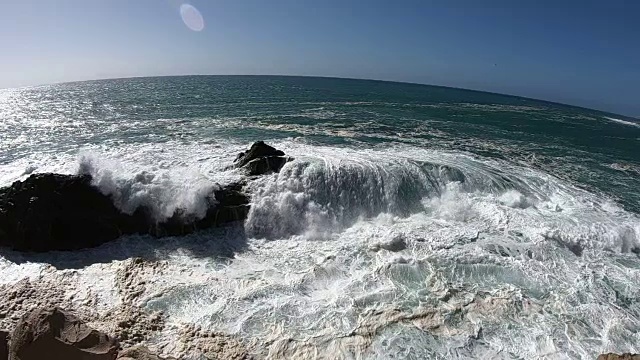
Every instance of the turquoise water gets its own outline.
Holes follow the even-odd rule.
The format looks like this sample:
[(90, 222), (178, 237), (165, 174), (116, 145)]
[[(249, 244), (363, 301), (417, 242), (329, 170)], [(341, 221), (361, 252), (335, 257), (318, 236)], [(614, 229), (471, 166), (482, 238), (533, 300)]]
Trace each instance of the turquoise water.
[[(139, 306), (164, 312), (172, 324), (195, 324), (236, 335), (260, 358), (504, 358), (595, 358), (601, 351), (640, 352), (640, 259), (640, 122), (614, 114), (510, 96), (412, 84), (326, 78), (246, 76), (189, 76), (103, 80), (0, 91), (0, 186), (40, 171), (75, 173), (79, 168), (90, 169), (96, 186), (110, 195), (123, 211), (132, 211), (140, 204), (150, 205), (161, 218), (180, 208), (199, 214), (210, 186), (243, 178), (242, 172), (228, 168), (236, 154), (257, 139), (267, 141), (296, 158), (279, 173), (256, 180), (247, 188), (252, 197), (252, 212), (241, 227), (174, 239), (127, 238), (103, 248), (89, 251), (95, 256), (115, 251), (130, 255), (155, 253), (167, 266), (149, 278)], [(46, 269), (45, 261), (37, 258), (28, 266), (4, 259), (0, 271), (10, 283), (16, 276)], [(84, 276), (113, 273), (122, 263), (114, 260), (106, 265), (84, 265), (75, 271)], [(106, 274), (100, 283), (66, 290), (110, 294), (114, 285)], [(169, 329), (150, 342), (168, 354), (178, 354)], [(248, 247), (222, 260), (219, 245), (246, 242)], [(375, 246), (401, 237), (408, 247), (396, 253)], [(110, 295), (100, 295), (100, 309), (108, 309), (118, 302)], [(60, 269), (50, 279), (68, 276)], [(74, 255), (57, 255), (71, 262)]]

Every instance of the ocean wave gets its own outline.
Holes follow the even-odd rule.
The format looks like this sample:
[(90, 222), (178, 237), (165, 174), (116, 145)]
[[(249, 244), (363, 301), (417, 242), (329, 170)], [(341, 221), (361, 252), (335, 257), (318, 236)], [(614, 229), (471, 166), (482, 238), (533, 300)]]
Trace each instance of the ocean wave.
[(198, 218), (203, 218), (211, 202), (216, 200), (211, 195), (216, 185), (194, 173), (186, 182), (164, 172), (157, 173), (143, 171), (130, 178), (124, 178), (117, 175), (116, 167), (108, 165), (94, 157), (88, 156), (83, 156), (80, 161), (78, 173), (92, 175), (92, 183), (104, 194), (110, 196), (116, 206), (125, 213), (132, 214), (140, 207), (144, 207), (150, 210), (156, 221), (162, 221), (168, 219), (178, 210), (182, 210), (185, 214), (192, 215)]
[(376, 158), (364, 153), (355, 153), (332, 157), (302, 157), (286, 165), (277, 176), (270, 177), (252, 186), (254, 190), (252, 207), (247, 220), (247, 229), (251, 235), (277, 238), (309, 231), (315, 235), (341, 229), (362, 217), (371, 217), (383, 212), (406, 216), (411, 213), (423, 210), (419, 200), (430, 194), (437, 195), (449, 181), (464, 181), (464, 175), (454, 168), (442, 165), (405, 159), (393, 159), (389, 156)]
[[(571, 182), (512, 161), (483, 158), (459, 151), (445, 151), (398, 144), (358, 149), (315, 145), (289, 139), (270, 143), (294, 157), (279, 173), (262, 177), (250, 183), (251, 211), (243, 227), (163, 241), (128, 238), (88, 252), (96, 254), (128, 246), (126, 255), (151, 252), (163, 254), (163, 266), (138, 275), (146, 284), (137, 301), (149, 310), (163, 312), (171, 324), (197, 324), (207, 329), (235, 334), (264, 358), (301, 357), (324, 353), (328, 358), (386, 358), (397, 354), (441, 358), (478, 358), (501, 356), (506, 359), (545, 357), (551, 352), (562, 357), (587, 358), (605, 349), (618, 350), (633, 349), (637, 341), (640, 313), (634, 300), (640, 288), (640, 265), (635, 254), (640, 245), (640, 219), (601, 194), (587, 192)], [(165, 216), (177, 208), (187, 208), (197, 214), (210, 186), (221, 180), (241, 176), (225, 169), (243, 144), (229, 144), (223, 149), (177, 144), (164, 144), (142, 149), (132, 148), (84, 152), (74, 166), (94, 176), (97, 186), (114, 197), (123, 210), (143, 204), (153, 206), (158, 216)], [(100, 298), (103, 309), (118, 301), (109, 297), (109, 284), (85, 282), (65, 289), (69, 296), (90, 293), (107, 293)], [(216, 259), (210, 247), (248, 240), (249, 251), (237, 253), (233, 261)], [(176, 350), (174, 328), (159, 331), (153, 343), (169, 355)], [(91, 279), (104, 271), (112, 273), (122, 264), (115, 262), (77, 270), (81, 278)], [(198, 256), (180, 249), (198, 244)], [(44, 276), (54, 283), (59, 275), (48, 272)], [(401, 239), (403, 246), (380, 246)], [(20, 268), (37, 273), (41, 268)]]
[[(359, 151), (286, 143), (282, 145), (297, 159), (284, 167), (280, 174), (263, 178), (251, 185), (252, 207), (246, 225), (248, 233), (258, 237), (279, 238), (302, 234), (324, 238), (362, 219), (371, 218), (383, 213), (402, 217), (425, 213), (451, 220), (463, 220), (477, 215), (477, 204), (465, 205), (469, 196), (482, 200), (480, 204), (488, 203), (510, 208), (509, 212), (520, 211), (548, 212), (560, 222), (556, 224), (550, 220), (537, 219), (536, 223), (548, 223), (551, 228), (573, 223), (577, 212), (606, 222), (612, 205), (594, 195), (587, 193), (548, 174), (498, 161), (475, 158), (467, 155), (403, 147), (392, 149)], [(638, 245), (621, 234), (618, 240), (608, 239), (609, 245), (621, 251), (628, 251)], [(483, 219), (489, 224), (499, 226), (499, 220), (491, 217)]]
[(610, 121), (620, 124), (636, 127), (640, 128), (640, 123), (630, 121), (626, 120), (619, 119), (605, 116), (604, 118)]

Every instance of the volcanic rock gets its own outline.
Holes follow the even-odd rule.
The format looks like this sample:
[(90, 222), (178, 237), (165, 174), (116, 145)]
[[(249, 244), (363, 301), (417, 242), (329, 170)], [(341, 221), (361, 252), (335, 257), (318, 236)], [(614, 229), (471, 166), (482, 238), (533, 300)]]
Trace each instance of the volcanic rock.
[(72, 250), (95, 246), (119, 237), (122, 233), (123, 215), (114, 205), (110, 198), (104, 195), (96, 188), (91, 185), (91, 176), (76, 176), (53, 174), (35, 174), (23, 181), (14, 182), (11, 186), (0, 190), (0, 245), (8, 246), (16, 250), (41, 252), (51, 250)]
[[(244, 181), (216, 187), (208, 198), (208, 208), (203, 218), (179, 209), (168, 219), (159, 221), (155, 219), (150, 209), (142, 205), (131, 214), (124, 213), (116, 207), (110, 195), (106, 195), (93, 185), (91, 175), (66, 175), (46, 173), (30, 175), (26, 180), (14, 182), (11, 186), (0, 189), (0, 245), (20, 251), (41, 252), (56, 250), (74, 250), (97, 246), (127, 234), (149, 234), (156, 237), (185, 235), (200, 230), (246, 219), (249, 211), (249, 197), (243, 193)], [(261, 142), (255, 142), (247, 152), (240, 154), (236, 161), (236, 166), (247, 168), (250, 175), (260, 175), (279, 170), (291, 158), (285, 157), (283, 152)]]
[(266, 144), (262, 140), (254, 143), (248, 151), (240, 153), (235, 160), (235, 166), (238, 168), (246, 168), (251, 176), (262, 175), (273, 172), (278, 172), (284, 165), (288, 161), (293, 160), (289, 157), (286, 157), (284, 152), (276, 149)]

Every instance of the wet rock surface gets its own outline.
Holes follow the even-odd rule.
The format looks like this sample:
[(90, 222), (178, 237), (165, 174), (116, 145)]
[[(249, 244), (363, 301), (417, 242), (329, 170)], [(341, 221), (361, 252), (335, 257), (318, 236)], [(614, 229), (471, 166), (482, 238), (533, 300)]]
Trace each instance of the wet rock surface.
[[(179, 209), (169, 218), (163, 221), (157, 221), (148, 207), (140, 206), (131, 214), (122, 213), (114, 204), (111, 198), (92, 185), (91, 175), (66, 175), (46, 173), (32, 175), (23, 181), (17, 181), (8, 187), (0, 189), (0, 245), (23, 252), (43, 252), (55, 250), (74, 250), (98, 246), (127, 234), (148, 234), (159, 237), (185, 235), (200, 230), (246, 219), (249, 211), (249, 197), (242, 191), (246, 183), (240, 182), (216, 187), (208, 198), (209, 204), (205, 216), (200, 218)], [(236, 167), (246, 167), (250, 175), (259, 175), (278, 171), (290, 158), (284, 156), (284, 152), (258, 141), (246, 152), (241, 154), (236, 161)]]
[(263, 175), (274, 172), (278, 172), (287, 162), (292, 160), (292, 158), (285, 156), (285, 153), (270, 146), (261, 141), (254, 143), (248, 151), (240, 153), (235, 160), (235, 166), (238, 168), (246, 168), (251, 176)]
[(126, 217), (114, 206), (109, 197), (101, 194), (99, 190), (91, 185), (91, 177), (53, 174), (35, 174), (21, 182), (15, 182), (9, 187), (0, 190), (0, 244), (21, 251), (71, 250), (95, 246), (118, 237), (123, 233)]

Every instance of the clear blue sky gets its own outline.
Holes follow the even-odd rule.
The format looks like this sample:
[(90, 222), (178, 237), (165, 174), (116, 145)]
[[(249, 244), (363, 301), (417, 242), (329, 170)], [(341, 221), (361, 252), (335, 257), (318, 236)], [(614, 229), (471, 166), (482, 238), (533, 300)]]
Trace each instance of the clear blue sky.
[(191, 0), (191, 4), (201, 11), (206, 26), (202, 32), (191, 31), (180, 18), (180, 0), (7, 0), (0, 9), (0, 87), (13, 87), (65, 81), (117, 77), (183, 74), (282, 74), (331, 76), (396, 80), (476, 89), (539, 98), (606, 110), (640, 117), (640, 0), (573, 1), (527, 0), (482, 1), (470, 0), (429, 1), (325, 0)]

